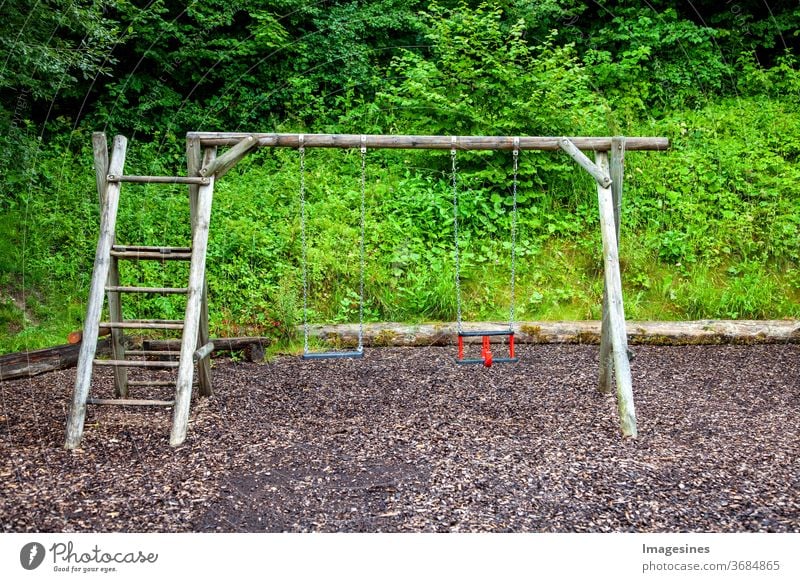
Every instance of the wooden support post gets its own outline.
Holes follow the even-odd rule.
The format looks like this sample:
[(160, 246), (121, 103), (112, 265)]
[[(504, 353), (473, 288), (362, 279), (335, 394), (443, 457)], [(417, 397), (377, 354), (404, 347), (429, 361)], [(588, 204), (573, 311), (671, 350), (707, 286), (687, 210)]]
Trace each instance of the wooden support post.
[[(171, 446), (178, 446), (185, 441), (190, 409), (194, 362), (193, 355), (198, 346), (199, 326), (200, 325), (202, 296), (205, 278), (205, 266), (210, 218), (213, 194), (214, 178), (212, 174), (209, 184), (200, 186), (198, 192), (192, 240), (192, 259), (190, 264), (189, 285), (185, 318), (185, 325), (182, 339), (172, 427), (170, 442)], [(206, 167), (215, 160), (216, 148), (207, 148), (203, 160)]]
[[(94, 132), (92, 138), (97, 189), (102, 213), (102, 208), (105, 202), (107, 183), (106, 178), (109, 172), (107, 142), (105, 132)], [(111, 343), (113, 358), (117, 360), (123, 360), (125, 356), (123, 329), (111, 329)], [(119, 293), (107, 291), (110, 318), (111, 322), (120, 322), (122, 318), (122, 313)], [(128, 392), (127, 385), (127, 370), (123, 368), (114, 369), (115, 393), (116, 397), (126, 397)], [(118, 260), (113, 256), (110, 261), (107, 287), (119, 286), (119, 279)]]
[[(637, 431), (630, 365), (628, 358), (621, 278), (619, 264), (616, 228), (614, 217), (614, 204), (611, 189), (598, 184), (598, 199), (603, 247), (605, 285), (607, 292), (608, 316), (608, 324), (617, 388), (617, 400), (621, 430), (624, 436), (637, 437)], [(604, 172), (608, 172), (608, 156), (606, 152), (596, 152), (596, 163)]]
[[(105, 203), (102, 207), (100, 230), (96, 252), (81, 346), (72, 403), (66, 431), (66, 448), (73, 449), (78, 447), (83, 433), (87, 400), (91, 382), (92, 364), (95, 354), (103, 305), (104, 288), (108, 277), (110, 266), (110, 252), (114, 240), (120, 188), (119, 184), (109, 184), (105, 192)], [(122, 136), (115, 136), (113, 143), (109, 172), (122, 174), (127, 146), (127, 139)]]
[[(187, 174), (192, 177), (198, 174), (202, 165), (202, 147), (198, 138), (187, 138)], [(201, 307), (200, 322), (197, 348), (209, 343), (208, 303), (207, 281), (204, 273)], [(210, 354), (198, 361), (198, 372), (199, 392), (200, 396), (209, 396), (213, 395)], [(189, 198), (191, 221), (193, 232), (195, 227), (198, 190), (198, 185), (189, 185)]]
[(106, 177), (108, 173), (108, 167), (109, 165), (107, 140), (105, 132), (94, 132), (92, 135), (92, 140), (94, 156), (94, 162), (96, 177), (96, 183), (98, 195), (98, 200), (101, 214), (105, 201)]
[[(615, 231), (618, 251), (620, 244), (620, 218), (623, 190), (625, 137), (613, 137), (612, 142), (609, 173), (612, 181), (611, 188), (614, 211)], [(600, 376), (598, 390), (606, 394), (612, 392), (612, 385), (613, 361), (611, 345), (610, 328), (608, 317), (608, 288), (604, 285), (601, 332), (600, 353)]]

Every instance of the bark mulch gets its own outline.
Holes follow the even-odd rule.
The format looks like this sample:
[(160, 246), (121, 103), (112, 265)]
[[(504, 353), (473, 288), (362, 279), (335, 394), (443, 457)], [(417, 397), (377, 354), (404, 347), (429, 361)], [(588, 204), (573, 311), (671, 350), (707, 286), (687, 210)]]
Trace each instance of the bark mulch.
[[(214, 364), (215, 397), (194, 401), (188, 442), (175, 450), (168, 446), (172, 410), (89, 406), (82, 450), (63, 450), (64, 429), (75, 370), (60, 371), (30, 379), (0, 383), (0, 532), (348, 531), (685, 532), (800, 531), (800, 345), (637, 347), (633, 370), (640, 437), (623, 441), (618, 432), (615, 397), (597, 393), (597, 346), (519, 346), (522, 363), (489, 368), (454, 366), (452, 348), (389, 348), (368, 350), (364, 360), (303, 361), (287, 356), (262, 365), (217, 359)], [(96, 372), (94, 396), (111, 397), (111, 376), (104, 370)], [(136, 398), (169, 398), (153, 389), (134, 392)]]

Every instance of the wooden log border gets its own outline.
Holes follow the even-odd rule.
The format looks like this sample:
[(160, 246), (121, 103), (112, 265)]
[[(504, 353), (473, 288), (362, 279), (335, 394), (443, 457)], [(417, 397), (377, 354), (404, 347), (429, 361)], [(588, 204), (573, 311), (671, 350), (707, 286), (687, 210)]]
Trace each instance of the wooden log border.
[[(660, 346), (800, 344), (800, 322), (788, 320), (699, 320), (693, 321), (658, 322), (626, 321), (628, 345)], [(452, 346), (458, 329), (455, 323), (422, 324), (414, 325), (395, 323), (366, 323), (364, 327), (364, 346), (370, 348), (385, 347)], [(515, 344), (532, 345), (565, 344), (599, 345), (601, 336), (601, 321), (555, 322), (529, 321), (514, 324)], [(68, 344), (45, 349), (0, 355), (0, 381), (9, 381), (75, 367), (81, 344)], [(215, 355), (226, 355), (239, 351), (260, 353), (273, 342), (269, 337), (247, 336), (249, 337), (213, 338)], [(310, 325), (310, 336), (336, 344), (355, 345), (358, 335), (358, 324)], [(144, 340), (143, 344), (150, 349), (171, 350), (178, 356), (181, 340)], [(98, 342), (96, 354), (110, 354), (109, 339)], [(464, 330), (484, 329), (491, 324), (483, 323), (463, 323)], [(497, 322), (498, 329), (508, 326), (507, 322)], [(259, 361), (259, 357), (248, 360)]]

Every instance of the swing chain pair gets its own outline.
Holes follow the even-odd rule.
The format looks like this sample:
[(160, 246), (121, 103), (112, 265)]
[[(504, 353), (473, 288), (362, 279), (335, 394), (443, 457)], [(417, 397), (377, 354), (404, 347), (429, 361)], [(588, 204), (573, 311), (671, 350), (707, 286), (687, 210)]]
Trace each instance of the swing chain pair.
[(303, 301), (304, 348), (304, 353), (308, 353), (309, 345), (308, 301), (307, 252), (306, 229), (305, 179), (305, 158), (304, 135), (300, 134), (298, 138), (299, 142), (300, 185), (301, 227), (302, 269)]
[(510, 306), (509, 331), (513, 332), (515, 316), (515, 290), (516, 268), (516, 253), (517, 221), (518, 217), (517, 206), (518, 178), (519, 150), (519, 137), (514, 137), (513, 142), (513, 177), (512, 186), (513, 202), (511, 232), (511, 268), (510, 291)]
[[(309, 356), (309, 335), (308, 300), (309, 294), (308, 269), (308, 251), (306, 226), (307, 222), (306, 209), (305, 158), (304, 135), (298, 135), (299, 147), (300, 184), (299, 191), (301, 214), (302, 279), (303, 291), (303, 319), (304, 341), (304, 355)], [(359, 267), (360, 271), (359, 292), (359, 325), (357, 354), (363, 353), (364, 322), (365, 249), (365, 240), (366, 156), (367, 152), (366, 143), (366, 136), (362, 134), (360, 152), (361, 156), (360, 177), (360, 226)], [(332, 354), (320, 354), (329, 358)], [(351, 355), (349, 352), (336, 355)]]
[(366, 140), (366, 136), (362, 134), (360, 151), (361, 155), (360, 194), (360, 270), (359, 295), (359, 322), (358, 343), (357, 352), (363, 352), (364, 318), (364, 294), (365, 272), (365, 202), (366, 180), (366, 159), (367, 155)]
[[(458, 219), (458, 196), (457, 177), (458, 171), (456, 158), (457, 154), (457, 140), (456, 136), (451, 136), (451, 185), (453, 194), (454, 238), (454, 253), (457, 314), (457, 330), (460, 335), (463, 331), (460, 268), (460, 261)], [(511, 264), (509, 332), (513, 332), (515, 317), (515, 290), (516, 268), (516, 246), (518, 211), (517, 207), (518, 197), (519, 138), (513, 137), (513, 167), (512, 196), (513, 200), (511, 230)]]
[(460, 335), (463, 331), (462, 326), (462, 310), (461, 299), (460, 276), (459, 238), (458, 227), (458, 201), (456, 148), (457, 138), (454, 136), (451, 137), (451, 182), (453, 194), (454, 235), (454, 252), (455, 274), (455, 280), (457, 311), (457, 330)]

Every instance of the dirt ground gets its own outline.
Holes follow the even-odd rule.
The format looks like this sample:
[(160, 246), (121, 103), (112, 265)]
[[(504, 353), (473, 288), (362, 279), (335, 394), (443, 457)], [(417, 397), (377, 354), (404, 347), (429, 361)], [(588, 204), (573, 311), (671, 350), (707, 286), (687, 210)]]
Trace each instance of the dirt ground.
[[(0, 532), (276, 532), (280, 531), (415, 532), (452, 531), (483, 532), (685, 532), (800, 531), (800, 345), (741, 346), (637, 347), (633, 370), (640, 438), (623, 440), (618, 431), (615, 397), (597, 393), (597, 346), (543, 345), (519, 346), (520, 364), (485, 367), (453, 365), (453, 347), (369, 349), (363, 360), (304, 361), (288, 356), (262, 364), (214, 360), (215, 397), (194, 401), (187, 444), (173, 450), (168, 444), (172, 410), (90, 406), (81, 450), (63, 450), (65, 421), (75, 375), (75, 369), (0, 384)], [(111, 376), (104, 370), (97, 373), (93, 396), (111, 397)], [(133, 392), (135, 398), (171, 397), (154, 389)]]

